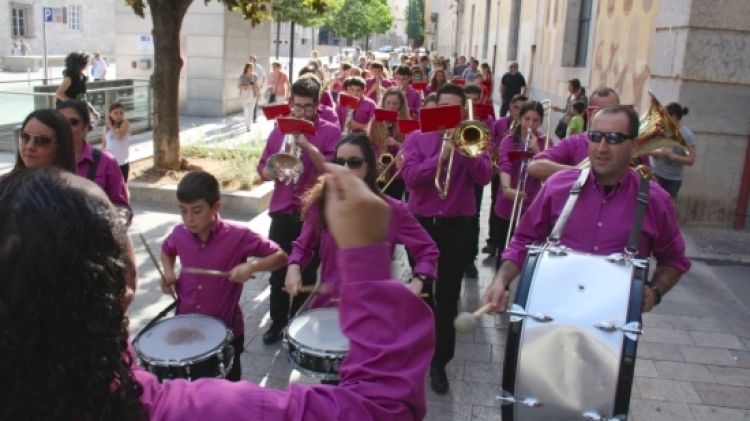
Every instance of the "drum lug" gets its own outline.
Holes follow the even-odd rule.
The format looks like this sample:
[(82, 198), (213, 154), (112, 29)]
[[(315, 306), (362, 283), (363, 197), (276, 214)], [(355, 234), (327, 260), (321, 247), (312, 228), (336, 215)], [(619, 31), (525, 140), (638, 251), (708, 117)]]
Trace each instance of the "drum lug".
[(585, 411), (582, 415), (585, 419), (595, 421), (623, 421), (627, 419), (626, 416), (618, 415), (610, 418), (605, 416), (600, 415), (597, 411)]
[(517, 304), (513, 304), (510, 310), (506, 310), (506, 313), (510, 315), (510, 322), (515, 323), (523, 320), (526, 318), (530, 318), (535, 321), (542, 323), (553, 321), (553, 318), (545, 314), (541, 313), (529, 313), (521, 306)]
[(546, 249), (549, 253), (549, 255), (554, 256), (564, 256), (568, 255), (569, 248), (563, 245), (555, 244), (551, 244), (546, 247)]
[(648, 264), (648, 259), (643, 259), (637, 258), (633, 255), (628, 253), (613, 253), (606, 257), (606, 261), (614, 263), (629, 263), (638, 268), (646, 268)]
[(634, 321), (628, 323), (624, 325), (619, 325), (613, 321), (603, 321), (594, 325), (594, 327), (606, 332), (622, 331), (627, 338), (633, 341), (637, 341), (639, 336), (643, 333), (640, 322)]
[(496, 399), (500, 401), (502, 405), (519, 404), (531, 408), (538, 407), (542, 406), (542, 402), (536, 398), (532, 397), (517, 398), (512, 394), (508, 391), (502, 390), (500, 395), (496, 396)]

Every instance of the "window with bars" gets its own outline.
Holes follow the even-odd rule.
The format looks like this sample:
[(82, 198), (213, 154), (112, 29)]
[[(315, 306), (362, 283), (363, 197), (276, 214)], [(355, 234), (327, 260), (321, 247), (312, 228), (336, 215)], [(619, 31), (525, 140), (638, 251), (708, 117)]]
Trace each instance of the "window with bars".
[(30, 37), (30, 19), (31, 7), (28, 5), (11, 5), (11, 36), (15, 38), (18, 37)]
[(575, 67), (585, 67), (586, 63), (588, 48), (588, 44), (591, 22), (592, 0), (582, 0), (581, 5), (580, 18), (578, 28), (578, 32), (576, 50)]
[(68, 25), (70, 30), (77, 31), (81, 31), (81, 17), (82, 7), (79, 5), (69, 5), (68, 8)]

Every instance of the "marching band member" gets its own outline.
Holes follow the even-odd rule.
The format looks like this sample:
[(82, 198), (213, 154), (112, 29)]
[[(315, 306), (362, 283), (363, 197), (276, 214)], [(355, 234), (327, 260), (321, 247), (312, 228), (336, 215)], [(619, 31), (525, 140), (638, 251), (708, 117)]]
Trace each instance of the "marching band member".
[[(398, 200), (383, 196), (376, 184), (378, 173), (378, 166), (374, 148), (366, 136), (353, 134), (345, 137), (339, 142), (333, 163), (346, 167), (359, 178), (377, 195), (384, 198), (391, 210), (391, 217), (386, 240), (390, 245), (403, 244), (416, 261), (409, 287), (417, 296), (422, 292), (424, 282), (430, 282), (436, 278), (436, 269), (439, 252), (436, 245), (409, 210), (407, 205)], [(341, 277), (337, 263), (338, 249), (326, 225), (323, 210), (325, 203), (323, 196), (323, 183), (318, 183), (305, 196), (305, 214), (302, 232), (294, 243), (286, 278), (285, 288), (290, 295), (295, 296), (302, 285), (302, 268), (306, 267), (312, 259), (316, 248), (320, 246), (321, 274), (320, 292), (315, 294), (311, 298), (310, 308), (331, 306), (330, 299), (339, 297)]]
[[(561, 244), (581, 252), (604, 255), (623, 251), (627, 243), (632, 219), (634, 214), (641, 175), (629, 166), (636, 147), (634, 140), (638, 135), (639, 121), (637, 114), (629, 107), (616, 105), (603, 108), (595, 113), (588, 133), (588, 156), (591, 162), (591, 171), (581, 191), (560, 239)], [(522, 267), (527, 251), (525, 246), (547, 238), (560, 214), (579, 172), (575, 169), (567, 169), (558, 172), (548, 179), (520, 222), (511, 242), (502, 254), (502, 263), (492, 283), (483, 293), (483, 302), (492, 304), (494, 311), (504, 311), (510, 295), (507, 289)], [(654, 256), (657, 266), (651, 280), (644, 289), (643, 312), (650, 311), (691, 266), (685, 255), (685, 245), (677, 224), (674, 206), (667, 193), (652, 180), (638, 244), (639, 256)]]
[(411, 117), (406, 118), (418, 119), (419, 111), (421, 104), (421, 96), (418, 91), (411, 87), (411, 78), (412, 72), (407, 66), (397, 66), (394, 70), (393, 79), (397, 88), (404, 94), (408, 108)]
[[(500, 143), (507, 135), (511, 134), (510, 129), (514, 127), (518, 122), (519, 114), (522, 104), (529, 99), (525, 95), (517, 94), (511, 100), (508, 115), (499, 118), (495, 123), (492, 131), (493, 135), (492, 139), (493, 163), (493, 178), (491, 184), (491, 204), (490, 209), (494, 210), (496, 205), (500, 183), (499, 166), (499, 157)], [(500, 221), (493, 210), (489, 214), (488, 228), (488, 238), (482, 252), (494, 257), (498, 252), (497, 244), (505, 239), (496, 238), (497, 233), (501, 232)]]
[(381, 93), (386, 89), (390, 87), (394, 84), (384, 73), (384, 68), (381, 62), (373, 61), (368, 68), (371, 77), (366, 80), (365, 92), (365, 96), (371, 99), (377, 103), (380, 99)]
[[(497, 231), (495, 235), (497, 252), (502, 252), (506, 242), (508, 230), (512, 230), (511, 223), (511, 216), (515, 199), (521, 201), (521, 205), (516, 209), (522, 215), (531, 203), (541, 187), (541, 181), (527, 177), (524, 191), (519, 191), (520, 177), (525, 176), (520, 173), (522, 163), (520, 159), (512, 160), (509, 156), (510, 151), (521, 151), (526, 150), (535, 154), (543, 150), (546, 139), (543, 135), (539, 137), (538, 129), (541, 125), (544, 117), (544, 110), (541, 103), (534, 101), (524, 102), (518, 113), (519, 122), (513, 131), (501, 140), (498, 153), (500, 184), (493, 212), (498, 219)], [(527, 135), (530, 131), (532, 135), (526, 145)]]
[[(349, 352), (341, 368), (340, 386), (292, 385), (286, 390), (269, 389), (247, 381), (233, 382), (217, 379), (159, 381), (153, 374), (135, 365), (132, 349), (128, 346), (127, 319), (119, 302), (125, 292), (124, 268), (132, 265), (123, 249), (126, 233), (103, 198), (70, 185), (56, 169), (23, 170), (10, 175), (0, 183), (0, 238), (16, 238), (0, 247), (1, 300), (5, 303), (0, 314), (0, 337), (25, 339), (6, 341), (0, 349), (5, 374), (0, 378), (0, 388), (9, 393), (0, 411), (6, 419), (152, 419), (157, 420), (214, 419), (252, 419), (261, 421), (351, 419), (366, 419), (402, 421), (423, 419), (427, 412), (424, 379), (434, 343), (434, 324), (428, 307), (398, 281), (389, 280), (389, 245), (385, 243), (390, 207), (345, 168), (328, 167), (325, 214), (327, 226), (338, 247), (338, 261), (341, 277), (340, 325), (349, 342)], [(47, 349), (50, 344), (64, 344), (35, 362), (28, 359), (40, 349)], [(46, 249), (47, 253), (27, 253)]]
[[(397, 125), (393, 124), (385, 128), (384, 125), (373, 122), (370, 126), (369, 138), (374, 146), (377, 156), (385, 152), (389, 152), (391, 156), (396, 157), (399, 151), (403, 146), (404, 137), (400, 132)], [(383, 96), (380, 107), (387, 110), (399, 112), (399, 119), (410, 119), (410, 113), (403, 92), (396, 88), (389, 88)], [(403, 179), (399, 176), (397, 179), (393, 180), (384, 193), (394, 199), (401, 200), (405, 190)], [(382, 139), (385, 139), (386, 151), (380, 151)], [(395, 168), (392, 168), (390, 172), (395, 172)]]
[[(233, 365), (226, 378), (233, 381), (239, 380), (242, 372), (240, 356), (244, 349), (244, 318), (239, 303), (244, 283), (255, 273), (279, 269), (286, 264), (286, 254), (275, 244), (245, 227), (225, 222), (219, 213), (221, 207), (219, 183), (211, 174), (199, 171), (189, 173), (180, 180), (176, 193), (183, 222), (175, 226), (162, 245), (161, 263), (164, 269), (164, 278), (160, 281), (163, 293), (176, 294), (178, 303), (174, 314), (201, 314), (216, 317), (233, 331), (231, 345), (234, 349)], [(178, 277), (175, 273), (175, 264), (178, 256), (182, 267), (189, 267), (225, 271), (229, 273), (228, 279), (182, 272)]]
[[(320, 89), (321, 95), (318, 105), (318, 117), (327, 122), (339, 125), (338, 115), (337, 115), (331, 93), (327, 90), (323, 90), (323, 85), (320, 79), (315, 74), (311, 72), (312, 68), (304, 68), (300, 73), (298, 80), (301, 79), (308, 78), (317, 83)], [(308, 69), (305, 73), (302, 72)]]
[[(476, 212), (474, 196), (474, 184), (487, 185), (491, 177), (491, 162), (487, 152), (475, 158), (467, 158), (453, 150), (453, 144), (443, 139), (443, 133), (412, 133), (404, 144), (402, 175), (409, 192), (409, 208), (436, 243), (440, 252), (438, 264), (438, 279), (435, 283), (436, 348), (430, 371), (430, 383), (433, 390), (441, 394), (446, 393), (449, 387), (445, 367), (455, 354), (455, 332), (453, 321), (457, 315), (458, 303), (464, 270), (469, 259), (469, 247), (471, 240), (471, 218)], [(451, 187), (445, 200), (440, 197), (434, 183), (438, 163), (446, 160), (454, 151), (455, 155), (451, 174)], [(442, 106), (455, 105), (466, 107), (466, 98), (461, 87), (448, 84), (438, 91), (438, 104)], [(445, 141), (446, 147), (442, 149), (444, 154), (440, 156), (442, 146)]]
[(346, 123), (348, 108), (339, 106), (337, 110), (339, 125), (343, 131), (350, 130), (353, 132), (365, 132), (374, 115), (374, 111), (377, 106), (375, 102), (362, 94), (365, 88), (365, 82), (362, 78), (356, 77), (349, 77), (344, 82), (343, 86), (344, 92), (359, 99), (359, 103), (346, 127)]
[(428, 87), (426, 92), (431, 93), (437, 92), (444, 84), (448, 83), (446, 75), (446, 71), (442, 69), (436, 69), (430, 77)]
[[(257, 170), (263, 179), (276, 181), (269, 207), (271, 222), (268, 238), (276, 243), (287, 253), (291, 252), (292, 242), (300, 235), (302, 224), (300, 215), (301, 205), (300, 196), (315, 183), (325, 161), (333, 156), (336, 144), (341, 135), (341, 131), (338, 126), (317, 117), (320, 84), (309, 78), (301, 78), (292, 85), (291, 94), (292, 117), (309, 120), (315, 124), (316, 132), (313, 136), (304, 135), (296, 136), (296, 142), (302, 149), (301, 159), (304, 169), (296, 184), (279, 183), (279, 174), (274, 174), (266, 164), (270, 156), (278, 152), (284, 143), (284, 135), (277, 125), (271, 133), (258, 165)], [(273, 271), (270, 277), (271, 290), (270, 297), (270, 308), (271, 326), (263, 336), (264, 342), (268, 344), (278, 341), (288, 321), (290, 312), (294, 314), (304, 300), (297, 296), (290, 306), (288, 294), (281, 289), (286, 275), (286, 267)], [(303, 276), (305, 284), (314, 284), (316, 277), (316, 264), (311, 264)]]

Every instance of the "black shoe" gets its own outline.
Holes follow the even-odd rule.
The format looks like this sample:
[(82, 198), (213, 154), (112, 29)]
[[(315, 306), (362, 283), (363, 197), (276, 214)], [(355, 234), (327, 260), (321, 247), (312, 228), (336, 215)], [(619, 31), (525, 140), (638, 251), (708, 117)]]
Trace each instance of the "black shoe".
[(489, 244), (482, 248), (482, 253), (489, 254), (487, 255), (494, 256), (497, 252), (497, 248), (495, 245)]
[(466, 267), (465, 272), (465, 276), (469, 278), (478, 278), (478, 270), (473, 262)]
[(282, 336), (284, 328), (285, 328), (285, 324), (276, 323), (272, 323), (270, 327), (263, 335), (263, 340), (264, 344), (272, 344), (280, 340)]
[(444, 367), (430, 367), (430, 385), (433, 391), (438, 394), (446, 394), (449, 388), (449, 383), (446, 372)]

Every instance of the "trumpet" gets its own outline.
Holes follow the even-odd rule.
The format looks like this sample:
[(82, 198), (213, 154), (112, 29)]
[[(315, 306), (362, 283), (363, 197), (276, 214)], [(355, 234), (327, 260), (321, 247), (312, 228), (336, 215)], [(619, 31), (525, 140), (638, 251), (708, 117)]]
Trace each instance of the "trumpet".
[(301, 134), (296, 133), (285, 135), (280, 150), (268, 158), (267, 165), (278, 181), (286, 185), (296, 184), (304, 170), (304, 166), (301, 160), (301, 149), (297, 143), (297, 139)]
[[(441, 199), (446, 199), (448, 195), (451, 178), (451, 172), (456, 149), (463, 155), (470, 158), (475, 158), (481, 155), (486, 149), (489, 143), (489, 131), (486, 125), (480, 121), (474, 120), (473, 109), (473, 105), (471, 100), (467, 100), (467, 105), (469, 114), (469, 118), (454, 128), (447, 130), (444, 134), (434, 181), (435, 186)], [(444, 160), (443, 156), (446, 142), (451, 142), (454, 148), (451, 152), (449, 158), (444, 182), (441, 182)]]
[(344, 130), (343, 135), (345, 136), (350, 134), (351, 132), (349, 125), (353, 117), (354, 109), (355, 108), (348, 108), (346, 118), (344, 122), (344, 126), (341, 128)]
[[(521, 197), (521, 193), (525, 193), (528, 176), (528, 163), (531, 157), (525, 156), (521, 156), (521, 166), (519, 169), (519, 179), (514, 197), (512, 210), (508, 229), (505, 242), (505, 247), (508, 246), (514, 230), (520, 220), (521, 213), (525, 197)], [(525, 139), (523, 152), (528, 154), (531, 142), (533, 141), (531, 128), (528, 128), (526, 139)]]

